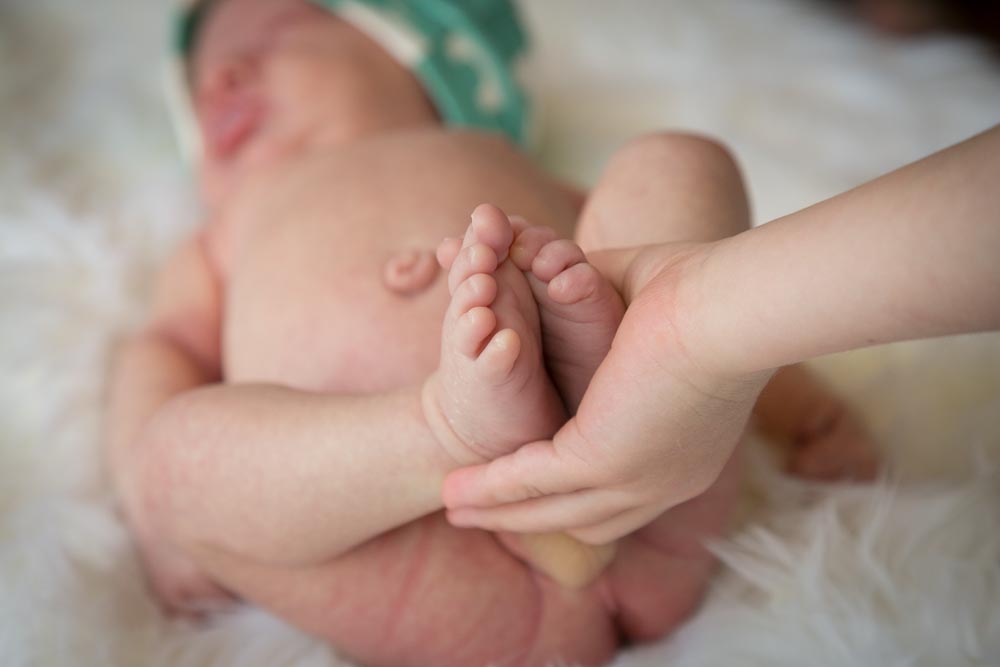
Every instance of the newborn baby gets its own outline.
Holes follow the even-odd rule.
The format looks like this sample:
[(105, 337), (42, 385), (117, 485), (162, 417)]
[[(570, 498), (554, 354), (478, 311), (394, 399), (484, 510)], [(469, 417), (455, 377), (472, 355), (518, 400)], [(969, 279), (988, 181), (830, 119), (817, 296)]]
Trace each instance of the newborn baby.
[[(112, 383), (109, 462), (153, 591), (173, 611), (204, 611), (236, 598), (260, 605), (367, 665), (466, 667), (485, 665), (604, 664), (622, 642), (661, 638), (697, 607), (715, 564), (703, 543), (723, 533), (734, 504), (739, 472), (732, 462), (710, 489), (612, 547), (590, 548), (565, 536), (518, 536), (452, 528), (441, 511), (440, 483), (449, 470), (498, 457), (526, 443), (551, 437), (573, 411), (609, 347), (624, 309), (621, 298), (581, 252), (660, 241), (711, 240), (745, 229), (748, 215), (739, 175), (726, 152), (707, 140), (681, 135), (656, 135), (631, 143), (617, 156), (581, 211), (583, 197), (537, 170), (512, 144), (520, 128), (510, 115), (471, 123), (507, 134), (445, 127), (457, 113), (380, 42), (360, 3), (345, 3), (355, 20), (301, 0), (217, 0), (203, 10), (188, 74), (204, 150), (201, 175), (207, 222), (165, 267), (148, 326), (124, 344)], [(870, 474), (872, 463), (866, 440), (839, 403), (799, 369), (764, 397), (761, 422), (798, 443), (795, 468), (820, 477)]]

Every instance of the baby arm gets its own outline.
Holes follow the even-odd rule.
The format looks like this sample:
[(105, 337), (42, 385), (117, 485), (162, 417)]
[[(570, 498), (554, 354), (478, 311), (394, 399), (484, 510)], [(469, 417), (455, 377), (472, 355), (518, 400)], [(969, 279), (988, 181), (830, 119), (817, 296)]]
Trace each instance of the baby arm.
[(115, 484), (126, 515), (140, 541), (152, 535), (196, 557), (198, 550), (216, 549), (263, 562), (301, 564), (332, 557), (384, 531), (440, 508), (440, 480), (456, 464), (443, 453), (423, 416), (420, 387), (391, 394), (358, 397), (315, 394), (277, 386), (220, 384), (220, 285), (198, 240), (186, 244), (163, 271), (150, 324), (123, 345), (113, 376), (109, 420), (110, 460)]

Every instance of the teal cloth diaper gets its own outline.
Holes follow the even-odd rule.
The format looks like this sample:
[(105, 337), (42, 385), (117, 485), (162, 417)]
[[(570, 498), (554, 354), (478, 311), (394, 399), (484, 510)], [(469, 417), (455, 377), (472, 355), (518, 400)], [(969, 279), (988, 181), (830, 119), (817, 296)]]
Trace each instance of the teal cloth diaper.
[[(417, 76), (446, 124), (500, 132), (517, 144), (526, 145), (529, 137), (529, 101), (516, 75), (518, 64), (527, 51), (527, 39), (511, 0), (308, 0), (338, 15), (368, 35)], [(186, 10), (179, 14), (174, 27), (174, 50), (179, 59), (173, 66), (174, 89), (170, 95), (177, 114), (190, 116), (185, 86), (183, 93), (177, 86), (184, 77), (184, 62), (195, 42), (199, 23), (214, 0), (189, 3)], [(180, 121), (179, 135), (188, 153), (196, 154), (200, 142), (189, 119)]]

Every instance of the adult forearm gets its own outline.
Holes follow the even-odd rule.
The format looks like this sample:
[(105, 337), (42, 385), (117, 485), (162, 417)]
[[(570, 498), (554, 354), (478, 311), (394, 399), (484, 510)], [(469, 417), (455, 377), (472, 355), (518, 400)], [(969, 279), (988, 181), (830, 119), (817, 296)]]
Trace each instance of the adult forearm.
[(819, 204), (717, 244), (695, 274), (689, 298), (697, 313), (707, 357), (720, 369), (735, 372), (772, 368), (828, 353), (899, 340), (1000, 328), (1000, 127)]
[(308, 393), (274, 385), (216, 385), (180, 395), (164, 406), (152, 419), (139, 444), (144, 457), (140, 470), (150, 515), (156, 516), (173, 539), (194, 550), (216, 548), (258, 561), (294, 565), (308, 564), (328, 559), (384, 531), (440, 508), (440, 483), (453, 464), (442, 454), (423, 418), (419, 388), (388, 394), (355, 397)]

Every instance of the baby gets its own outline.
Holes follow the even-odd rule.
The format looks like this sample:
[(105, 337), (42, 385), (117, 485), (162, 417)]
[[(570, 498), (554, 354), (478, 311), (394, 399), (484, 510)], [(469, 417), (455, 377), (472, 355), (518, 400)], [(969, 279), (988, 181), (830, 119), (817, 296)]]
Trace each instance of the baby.
[[(440, 484), (450, 470), (497, 457), (553, 434), (575, 410), (593, 372), (610, 347), (623, 311), (622, 299), (582, 253), (643, 243), (712, 240), (746, 229), (748, 216), (740, 177), (728, 154), (710, 141), (683, 135), (655, 135), (635, 141), (616, 156), (588, 200), (537, 170), (511, 143), (521, 137), (516, 90), (486, 100), (494, 114), (463, 113), (463, 100), (416, 77), (404, 49), (375, 40), (407, 16), (372, 22), (393, 3), (308, 3), (301, 0), (218, 0), (201, 8), (201, 23), (191, 29), (190, 85), (204, 149), (201, 180), (208, 216), (205, 226), (176, 253), (163, 272), (148, 325), (123, 345), (113, 380), (109, 422), (111, 471), (152, 588), (169, 610), (204, 610), (236, 597), (260, 605), (367, 665), (458, 667), (486, 665), (604, 664), (622, 642), (660, 638), (697, 607), (715, 564), (703, 543), (723, 533), (734, 504), (739, 475), (734, 462), (696, 499), (672, 509), (613, 548), (590, 548), (565, 536), (519, 536), (453, 528), (441, 512)], [(764, 395), (758, 412), (762, 426), (797, 442), (793, 468), (814, 477), (870, 476), (873, 463), (866, 440), (842, 405), (800, 369), (788, 369)], [(472, 18), (488, 16), (516, 29), (506, 2), (441, 2), (420, 5), (482, 37)], [(464, 122), (489, 131), (448, 129), (444, 123)]]

